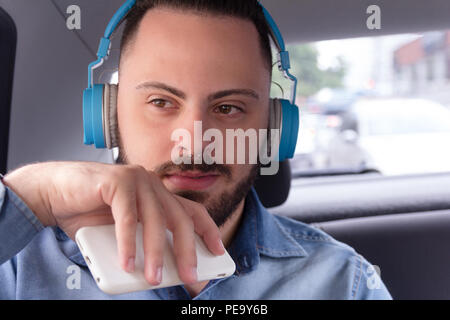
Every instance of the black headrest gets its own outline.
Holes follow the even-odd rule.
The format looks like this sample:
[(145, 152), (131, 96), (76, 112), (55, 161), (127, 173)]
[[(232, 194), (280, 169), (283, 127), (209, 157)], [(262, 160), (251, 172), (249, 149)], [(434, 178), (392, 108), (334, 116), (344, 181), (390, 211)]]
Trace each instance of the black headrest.
[(284, 203), (288, 196), (290, 188), (291, 182), (291, 171), (289, 161), (289, 159), (279, 163), (279, 169), (277, 174), (273, 175), (259, 175), (254, 184), (254, 187), (257, 193), (262, 204), (267, 208), (275, 207), (280, 205)]

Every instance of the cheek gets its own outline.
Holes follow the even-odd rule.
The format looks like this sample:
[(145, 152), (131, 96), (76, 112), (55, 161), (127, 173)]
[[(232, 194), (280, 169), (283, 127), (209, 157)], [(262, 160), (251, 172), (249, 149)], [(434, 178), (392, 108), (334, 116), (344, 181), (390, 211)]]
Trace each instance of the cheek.
[(119, 100), (118, 113), (118, 122), (122, 146), (127, 157), (130, 163), (141, 165), (148, 169), (151, 169), (162, 163), (170, 159), (171, 146), (170, 141), (170, 132), (168, 132), (167, 127), (153, 121), (149, 120), (145, 114), (134, 107), (123, 108)]
[(232, 176), (232, 182), (229, 183), (229, 187), (235, 188), (234, 187), (238, 184), (239, 184), (243, 181), (248, 179), (249, 177), (250, 172), (251, 172), (255, 165), (245, 164), (236, 164), (234, 165), (229, 165), (230, 170), (231, 168)]
[(251, 119), (249, 122), (248, 127), (250, 127), (258, 129), (266, 129), (268, 128), (269, 120), (269, 99), (267, 96), (267, 102), (263, 103), (260, 105), (254, 110), (252, 110), (252, 114)]

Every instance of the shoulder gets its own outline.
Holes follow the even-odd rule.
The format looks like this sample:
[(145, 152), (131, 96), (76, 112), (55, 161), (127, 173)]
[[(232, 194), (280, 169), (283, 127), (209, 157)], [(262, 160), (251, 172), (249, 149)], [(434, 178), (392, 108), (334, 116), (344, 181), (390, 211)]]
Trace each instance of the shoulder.
[(304, 249), (307, 254), (306, 258), (306, 264), (313, 267), (321, 278), (326, 279), (331, 286), (336, 286), (336, 290), (345, 290), (347, 299), (391, 299), (390, 295), (379, 275), (379, 268), (373, 265), (368, 261), (352, 247), (335, 239), (325, 232), (317, 228), (302, 222), (286, 217), (274, 215), (275, 221), (283, 231), (295, 240)]
[(344, 252), (348, 254), (354, 254), (355, 252), (353, 248), (335, 239), (328, 234), (321, 230), (308, 224), (286, 217), (277, 215), (273, 215), (275, 220), (282, 229), (293, 238), (310, 253), (307, 249), (314, 250), (318, 247), (328, 247)]
[(286, 217), (274, 215), (275, 221), (282, 230), (299, 245), (305, 250), (308, 259), (313, 261), (316, 263), (332, 263), (336, 265), (340, 263), (347, 263), (353, 260), (358, 260), (358, 254), (353, 248), (346, 244), (335, 239), (324, 231), (305, 223)]

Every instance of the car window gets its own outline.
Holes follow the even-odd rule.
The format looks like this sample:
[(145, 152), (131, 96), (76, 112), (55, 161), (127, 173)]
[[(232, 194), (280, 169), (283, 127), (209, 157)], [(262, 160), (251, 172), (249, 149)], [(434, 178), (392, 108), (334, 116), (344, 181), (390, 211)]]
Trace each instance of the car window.
[(387, 107), (378, 108), (374, 103), (373, 107), (369, 105), (367, 109), (370, 109), (362, 112), (365, 120), (360, 120), (368, 125), (367, 135), (371, 136), (382, 135), (398, 135), (428, 133), (450, 132), (450, 111), (444, 107), (423, 101), (419, 101), (417, 106), (412, 105), (405, 101), (399, 101), (397, 105), (391, 105)]
[[(416, 174), (434, 172), (450, 172), (450, 67), (450, 29), (429, 32), (325, 41), (310, 43), (293, 44), (289, 45), (293, 74), (299, 78), (297, 105), (300, 109), (300, 128), (295, 157), (291, 162), (291, 168), (296, 175), (320, 170), (321, 174), (338, 170), (345, 172), (375, 170), (384, 175)], [(278, 86), (284, 87), (285, 81), (274, 72), (273, 94), (279, 91)]]

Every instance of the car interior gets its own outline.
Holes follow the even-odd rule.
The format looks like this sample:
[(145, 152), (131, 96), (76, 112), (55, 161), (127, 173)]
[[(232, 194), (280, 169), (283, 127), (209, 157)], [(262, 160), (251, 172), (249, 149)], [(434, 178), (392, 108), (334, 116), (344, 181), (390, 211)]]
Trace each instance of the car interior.
[[(274, 214), (285, 216), (313, 225), (352, 247), (380, 270), (382, 279), (394, 299), (450, 299), (450, 257), (447, 253), (450, 248), (450, 172), (385, 176), (375, 169), (367, 168), (328, 171), (320, 170), (297, 173), (292, 172), (289, 160), (282, 162), (277, 175), (258, 177), (255, 187), (263, 204)], [(0, 174), (29, 163), (56, 160), (96, 161), (114, 163), (114, 155), (108, 150), (99, 150), (83, 145), (82, 110), (82, 93), (86, 86), (86, 73), (88, 64), (95, 59), (99, 36), (112, 15), (124, 1), (118, 0), (0, 0)], [(263, 4), (277, 21), (287, 43), (306, 43), (319, 41), (423, 32), (450, 29), (450, 0), (301, 0), (263, 0)], [(70, 30), (66, 27), (67, 7), (76, 3), (82, 10), (81, 30)], [(374, 4), (381, 8), (381, 29), (371, 30), (366, 27), (367, 7)], [(112, 56), (107, 65), (117, 64), (117, 57)], [(120, 45), (115, 41), (112, 52)], [(303, 84), (299, 74), (299, 87)], [(300, 134), (298, 144), (303, 142)]]

